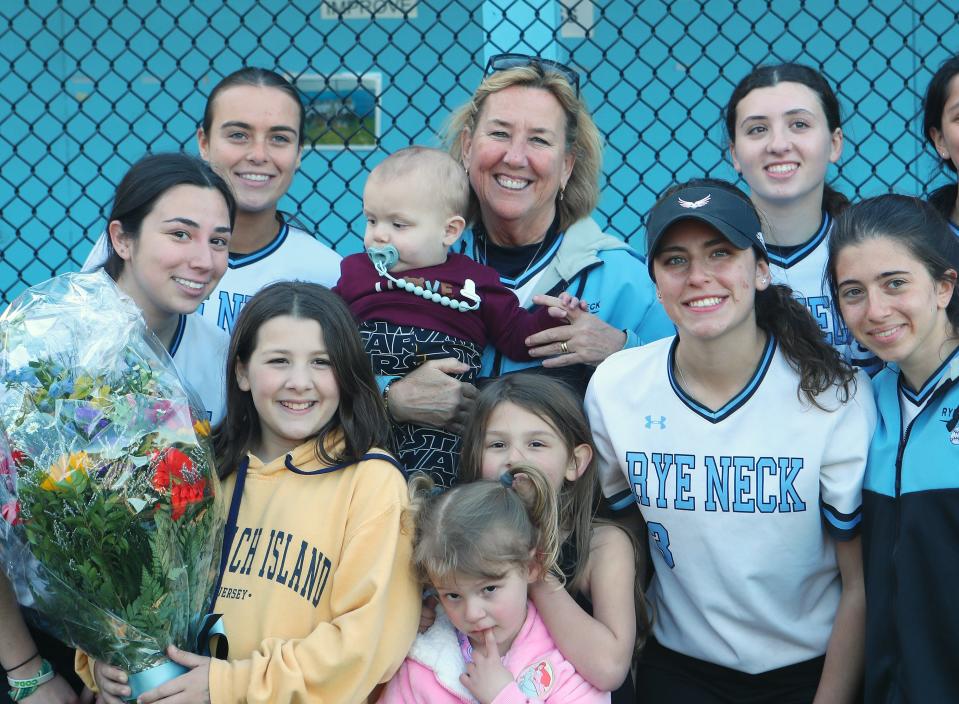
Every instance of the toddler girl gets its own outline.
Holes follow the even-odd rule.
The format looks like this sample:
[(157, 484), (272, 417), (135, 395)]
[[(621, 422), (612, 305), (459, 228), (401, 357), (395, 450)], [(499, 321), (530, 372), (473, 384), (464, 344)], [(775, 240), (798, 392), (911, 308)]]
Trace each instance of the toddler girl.
[(413, 481), (415, 520), (413, 564), (419, 576), (437, 590), (440, 605), (435, 623), (416, 639), (405, 662), (386, 689), (381, 702), (474, 702), (609, 702), (609, 696), (586, 682), (559, 652), (536, 609), (527, 596), (528, 585), (555, 566), (558, 547), (556, 499), (545, 477), (533, 467), (513, 467), (502, 482), (479, 482), (463, 485), (438, 495), (427, 490), (433, 483), (424, 477)]

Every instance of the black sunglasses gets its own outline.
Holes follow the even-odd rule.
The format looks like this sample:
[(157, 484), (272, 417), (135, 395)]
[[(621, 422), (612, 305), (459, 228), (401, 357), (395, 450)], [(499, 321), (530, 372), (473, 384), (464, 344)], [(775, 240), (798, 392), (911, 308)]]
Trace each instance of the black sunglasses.
[(579, 73), (569, 66), (559, 62), (518, 53), (503, 53), (490, 56), (485, 69), (485, 76), (497, 71), (514, 68), (532, 66), (538, 67), (542, 71), (553, 71), (562, 74), (574, 88), (577, 97), (579, 96), (580, 80)]

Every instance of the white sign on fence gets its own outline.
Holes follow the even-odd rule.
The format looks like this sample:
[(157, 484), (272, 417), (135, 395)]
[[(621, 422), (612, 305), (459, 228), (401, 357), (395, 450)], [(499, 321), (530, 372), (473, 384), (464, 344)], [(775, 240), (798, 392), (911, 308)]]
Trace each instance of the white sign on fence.
[(320, 13), (321, 19), (329, 20), (348, 19), (394, 19), (413, 18), (417, 17), (417, 8), (418, 0), (323, 0)]

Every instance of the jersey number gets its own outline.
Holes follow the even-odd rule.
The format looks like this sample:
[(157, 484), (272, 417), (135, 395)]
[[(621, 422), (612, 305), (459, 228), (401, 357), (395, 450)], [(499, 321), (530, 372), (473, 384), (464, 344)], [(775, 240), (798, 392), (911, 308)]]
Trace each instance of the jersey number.
[(673, 568), (675, 563), (673, 556), (669, 548), (670, 543), (669, 540), (668, 532), (663, 525), (657, 522), (649, 522), (647, 525), (648, 531), (652, 539), (655, 543), (663, 558), (668, 567)]

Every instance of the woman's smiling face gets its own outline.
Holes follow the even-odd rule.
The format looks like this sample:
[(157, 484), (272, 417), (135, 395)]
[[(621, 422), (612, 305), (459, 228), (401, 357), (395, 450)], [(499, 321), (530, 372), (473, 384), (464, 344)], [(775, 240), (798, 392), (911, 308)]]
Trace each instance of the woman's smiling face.
[(183, 184), (169, 189), (158, 198), (142, 222), (136, 237), (123, 232), (121, 223), (115, 220), (108, 225), (114, 248), (124, 263), (117, 282), (120, 288), (138, 304), (149, 325), (154, 326), (170, 316), (193, 313), (210, 294), (226, 271), (231, 230), (228, 206), (222, 194), (215, 189)]
[(464, 132), (462, 136), (464, 163), (468, 169), (471, 184), (479, 200), (484, 227), (495, 236), (500, 227), (514, 228), (518, 223), (535, 241), (545, 233), (554, 218), (558, 193), (564, 188), (573, 168), (574, 158), (566, 150), (566, 116), (560, 102), (547, 90), (522, 86), (512, 86), (488, 95), (477, 118), (474, 133)]
[(664, 309), (679, 331), (681, 339), (686, 335), (702, 339), (715, 339), (751, 323), (755, 326), (754, 300), (757, 290), (764, 290), (769, 284), (768, 263), (756, 257), (753, 248), (739, 249), (714, 228), (698, 220), (686, 219), (673, 224), (663, 237), (654, 255), (654, 274)]
[(735, 111), (735, 140), (730, 147), (733, 164), (749, 185), (754, 202), (758, 205), (780, 205), (813, 197), (821, 199), (828, 166), (839, 159), (842, 149), (842, 132), (840, 128), (831, 129), (820, 99), (812, 89), (800, 83), (785, 81), (776, 85), (752, 90), (737, 104)]
[(287, 191), (300, 163), (301, 149), (299, 142), (300, 108), (289, 94), (277, 88), (266, 86), (238, 85), (226, 89), (217, 95), (213, 103), (211, 128), (209, 134), (200, 129), (197, 136), (201, 154), (232, 187), (240, 212), (258, 212), (275, 209), (278, 202)]
[(952, 330), (945, 312), (955, 286), (955, 280), (935, 281), (923, 264), (905, 246), (886, 236), (868, 239), (842, 249), (836, 258), (835, 273), (839, 305), (844, 321), (857, 340), (884, 361), (897, 363), (915, 389), (919, 388), (940, 364), (945, 343)]

